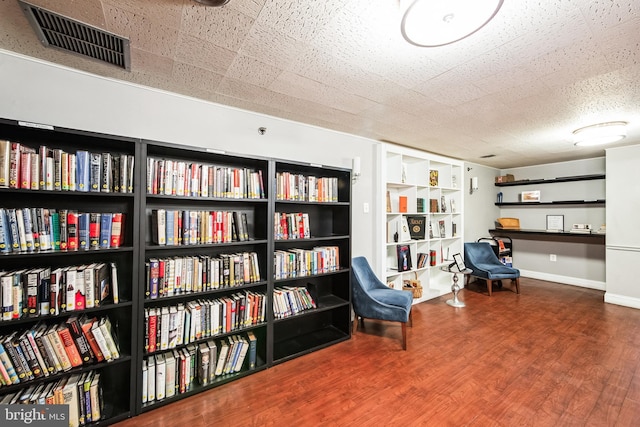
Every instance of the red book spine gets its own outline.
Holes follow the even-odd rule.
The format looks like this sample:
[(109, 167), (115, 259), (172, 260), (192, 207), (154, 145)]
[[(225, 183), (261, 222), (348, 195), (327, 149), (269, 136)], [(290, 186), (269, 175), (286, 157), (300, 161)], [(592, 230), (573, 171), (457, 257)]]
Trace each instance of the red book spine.
[(157, 323), (157, 316), (154, 310), (154, 314), (149, 316), (149, 320), (148, 341), (149, 345), (148, 346), (148, 352), (150, 353), (155, 352), (156, 348)]
[(71, 363), (72, 367), (76, 367), (82, 365), (82, 359), (67, 326), (57, 331), (65, 348), (67, 354)]
[(67, 229), (68, 235), (67, 244), (68, 250), (74, 250), (74, 251), (78, 249), (78, 213), (75, 211), (70, 211), (67, 215)]
[(123, 224), (123, 213), (114, 213), (112, 217), (112, 224), (111, 237), (110, 248), (119, 248), (122, 242)]
[(82, 330), (97, 361), (100, 362), (104, 360), (104, 356), (91, 330), (94, 320), (86, 323), (82, 325)]

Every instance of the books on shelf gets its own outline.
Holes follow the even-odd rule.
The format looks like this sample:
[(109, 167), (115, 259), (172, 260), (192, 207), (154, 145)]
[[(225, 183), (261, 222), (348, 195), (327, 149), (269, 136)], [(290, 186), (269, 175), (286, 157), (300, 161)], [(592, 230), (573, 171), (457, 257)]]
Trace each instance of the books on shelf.
[(282, 200), (320, 202), (338, 202), (338, 177), (324, 177), (312, 176), (287, 172), (276, 172), (276, 200)]
[(305, 212), (290, 213), (278, 212), (274, 212), (274, 238), (277, 240), (308, 239), (311, 237), (310, 230), (309, 214)]
[(118, 248), (124, 241), (124, 229), (123, 225), (125, 214), (120, 212), (110, 213), (86, 213), (73, 210), (46, 208), (24, 207), (26, 208), (0, 208), (0, 252), (7, 253), (29, 253), (49, 251), (72, 251), (94, 249)]
[(440, 207), (437, 199), (431, 198), (433, 199), (429, 199), (429, 212), (432, 213), (439, 213), (440, 211)]
[(225, 243), (235, 241), (250, 241), (247, 216), (247, 212), (217, 211), (177, 210), (167, 209), (155, 209), (150, 212), (152, 228), (152, 234), (151, 239), (153, 244), (163, 246), (178, 246)]
[[(23, 383), (68, 371), (76, 367), (87, 366), (99, 360), (98, 355), (103, 351), (101, 342), (94, 342), (93, 334), (82, 325), (89, 320), (84, 316), (73, 316), (66, 321), (50, 325), (39, 323), (30, 328), (14, 331), (0, 337), (0, 386)], [(117, 340), (112, 330), (103, 332), (116, 348)], [(104, 317), (100, 322), (109, 322), (109, 318)]]
[[(0, 187), (30, 190), (96, 192), (112, 192), (133, 193), (134, 165), (134, 156), (120, 153), (98, 153), (81, 150), (70, 152), (41, 145), (37, 149), (17, 142), (0, 140)], [(104, 174), (102, 170), (105, 162), (109, 163), (108, 170), (114, 173)]]
[[(174, 349), (146, 357), (143, 362), (142, 373), (143, 382), (141, 399), (143, 404), (150, 404), (191, 391), (197, 386), (209, 386), (217, 377), (237, 373), (245, 369), (254, 369), (257, 343), (255, 335), (251, 331), (246, 334), (234, 334), (217, 340), (211, 339), (188, 345), (178, 349)], [(250, 360), (254, 360), (254, 367), (250, 366)]]
[(329, 273), (340, 269), (340, 251), (338, 246), (320, 246), (310, 249), (300, 249), (294, 248), (287, 250), (276, 250), (274, 253), (274, 277), (276, 280)]
[(296, 315), (304, 311), (305, 311), (317, 308), (316, 302), (307, 287), (301, 286), (295, 286), (291, 287), (278, 287), (274, 289), (273, 298), (273, 310), (275, 318), (284, 318)]
[(230, 254), (220, 254), (216, 256), (204, 255), (181, 257), (151, 258), (145, 264), (147, 278), (145, 296), (149, 299), (154, 299), (179, 295), (209, 291), (216, 289), (229, 288), (262, 281), (257, 252), (239, 252)]
[(235, 293), (224, 297), (213, 299), (201, 299), (164, 307), (150, 307), (145, 309), (145, 353), (149, 353), (176, 348), (207, 338), (240, 330), (255, 325), (264, 323), (266, 316), (265, 295), (254, 291), (245, 291)]
[(119, 299), (118, 291), (114, 285), (117, 281), (118, 268), (114, 262), (109, 266), (103, 263), (71, 266), (59, 268), (49, 267), (39, 267), (6, 271), (0, 273), (0, 302), (2, 309), (0, 323), (28, 317), (45, 317), (50, 315), (54, 316), (64, 312), (79, 311), (89, 308), (98, 307), (108, 303), (117, 303)]
[(439, 229), (439, 234), (440, 238), (444, 238), (446, 237), (446, 233), (445, 220), (440, 220), (438, 221)]
[(408, 200), (407, 196), (399, 196), (399, 212), (402, 213), (407, 213), (408, 211)]
[(244, 167), (237, 167), (195, 162), (189, 162), (167, 159), (161, 159), (150, 157), (147, 162), (146, 192), (150, 195), (158, 195), (213, 198), (235, 198), (264, 199), (265, 193), (262, 171)]

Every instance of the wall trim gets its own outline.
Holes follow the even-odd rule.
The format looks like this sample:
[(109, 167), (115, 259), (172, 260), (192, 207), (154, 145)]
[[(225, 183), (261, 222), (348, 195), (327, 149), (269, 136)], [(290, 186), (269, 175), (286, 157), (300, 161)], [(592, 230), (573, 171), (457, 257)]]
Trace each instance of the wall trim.
[(631, 297), (623, 295), (617, 294), (613, 294), (610, 292), (606, 292), (604, 296), (604, 302), (607, 303), (629, 307), (637, 309), (640, 309), (640, 298)]
[(520, 269), (521, 276), (542, 280), (555, 282), (570, 285), (605, 291), (606, 289), (606, 282), (597, 281), (573, 277), (551, 274), (542, 272), (532, 271)]

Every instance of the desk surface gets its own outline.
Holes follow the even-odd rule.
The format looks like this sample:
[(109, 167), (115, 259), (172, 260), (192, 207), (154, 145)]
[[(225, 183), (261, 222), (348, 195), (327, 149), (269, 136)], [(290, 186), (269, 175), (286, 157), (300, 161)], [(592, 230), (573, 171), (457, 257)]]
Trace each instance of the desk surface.
[(600, 244), (605, 244), (605, 234), (585, 233), (557, 232), (549, 232), (545, 230), (521, 229), (490, 229), (489, 233), (496, 236), (501, 235), (512, 236), (515, 238), (534, 240), (545, 240), (571, 242), (579, 243)]

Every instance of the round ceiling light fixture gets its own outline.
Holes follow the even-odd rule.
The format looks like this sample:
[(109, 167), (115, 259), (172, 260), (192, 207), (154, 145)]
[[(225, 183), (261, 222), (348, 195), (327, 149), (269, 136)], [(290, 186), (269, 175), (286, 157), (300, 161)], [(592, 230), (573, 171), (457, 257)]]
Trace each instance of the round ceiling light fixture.
[(421, 47), (437, 47), (447, 45), (463, 39), (478, 31), (488, 23), (497, 13), (503, 4), (503, 0), (407, 0), (402, 3), (404, 11), (401, 24), (402, 35), (409, 43)]
[(230, 0), (194, 0), (195, 2), (208, 6), (218, 7), (223, 6), (228, 3), (229, 3)]
[(611, 143), (616, 142), (625, 138), (627, 134), (626, 128), (627, 122), (621, 121), (613, 121), (587, 126), (573, 131), (573, 141), (576, 146), (591, 146)]

